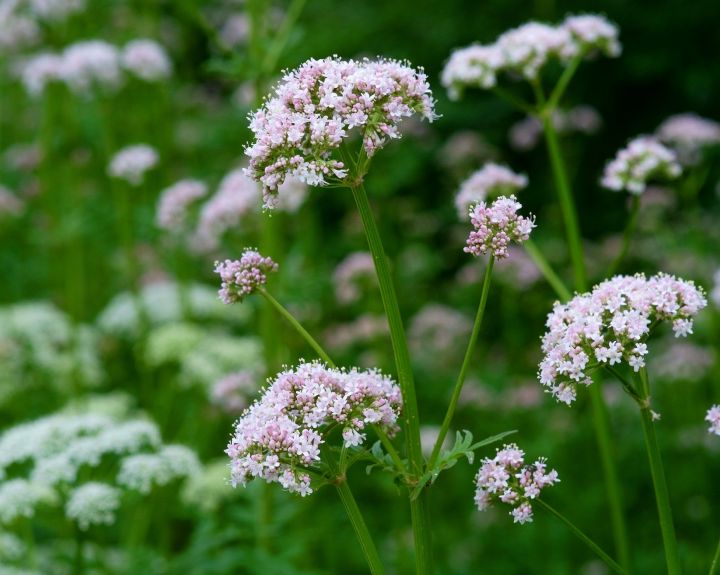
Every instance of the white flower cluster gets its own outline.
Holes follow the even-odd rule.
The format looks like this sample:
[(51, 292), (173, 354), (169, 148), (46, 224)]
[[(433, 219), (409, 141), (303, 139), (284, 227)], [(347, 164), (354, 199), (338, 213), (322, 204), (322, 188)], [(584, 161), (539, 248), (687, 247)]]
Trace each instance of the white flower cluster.
[(703, 293), (694, 283), (661, 273), (648, 278), (641, 274), (633, 276), (616, 276), (597, 285), (590, 293), (578, 294), (566, 304), (556, 303), (546, 322), (547, 330), (542, 340), (543, 358), (539, 367), (539, 380), (557, 400), (569, 405), (576, 399), (577, 384), (591, 385), (590, 371), (599, 366), (627, 363), (636, 372), (644, 367), (648, 351), (647, 341), (653, 327), (662, 321), (670, 321), (675, 337), (682, 337), (692, 333), (694, 316), (708, 304)]
[(108, 175), (115, 178), (124, 180), (133, 186), (138, 186), (143, 183), (146, 172), (156, 166), (159, 160), (159, 156), (156, 150), (152, 147), (146, 144), (136, 144), (124, 148), (118, 151), (111, 159), (108, 168)]
[(673, 179), (678, 177), (682, 170), (675, 153), (654, 138), (646, 136), (641, 136), (633, 140), (624, 148), (619, 151), (614, 159), (606, 165), (601, 183), (605, 187), (614, 191), (620, 191), (625, 190), (636, 195), (642, 194), (645, 190), (649, 181), (657, 179)]
[(98, 333), (89, 326), (73, 326), (70, 318), (48, 302), (29, 302), (0, 308), (0, 404), (16, 401), (25, 392), (36, 392), (41, 388), (46, 393), (52, 390), (63, 395), (79, 385), (90, 387), (98, 385), (103, 377), (100, 358)]
[(152, 82), (164, 80), (170, 76), (172, 68), (170, 61), (164, 49), (153, 40), (139, 39), (129, 42), (122, 50), (103, 40), (89, 40), (78, 42), (67, 47), (61, 53), (43, 52), (18, 62), (17, 72), (27, 92), (32, 96), (40, 96), (50, 82), (62, 82), (73, 92), (82, 96), (88, 96), (96, 89), (115, 91), (123, 85), (125, 71), (145, 81)]
[[(119, 468), (116, 481), (120, 487), (137, 490), (146, 494), (152, 484), (163, 485), (176, 478), (182, 478), (197, 472), (199, 464), (193, 451), (183, 446), (162, 446), (157, 425), (145, 420), (122, 420), (99, 413), (76, 413), (70, 411), (59, 413), (13, 427), (0, 436), (0, 520), (7, 523), (20, 516), (31, 517), (40, 504), (61, 501), (69, 491), (65, 507), (66, 517), (77, 521), (81, 529), (87, 529), (90, 525), (112, 522), (119, 503), (121, 490), (108, 484), (95, 482), (92, 475), (99, 474), (106, 478), (113, 468)], [(162, 472), (152, 466), (137, 466), (136, 458), (158, 459), (163, 462)], [(26, 477), (17, 477), (18, 473), (23, 473)]]
[(106, 524), (111, 525), (115, 519), (115, 513), (120, 505), (121, 490), (100, 482), (87, 482), (72, 491), (69, 496), (65, 509), (66, 516), (76, 521), (82, 530), (86, 530), (92, 525)]
[(502, 73), (518, 74), (527, 79), (535, 79), (543, 67), (553, 58), (565, 63), (573, 58), (587, 56), (600, 52), (611, 57), (618, 56), (621, 49), (618, 39), (618, 28), (602, 16), (589, 14), (567, 17), (561, 25), (553, 26), (537, 22), (530, 22), (504, 33), (491, 45), (473, 45), (457, 50), (452, 54), (443, 71), (441, 81), (447, 89), (451, 99), (458, 99), (467, 87), (490, 89), (497, 85), (497, 76)]
[(720, 144), (720, 123), (691, 113), (684, 113), (671, 116), (662, 122), (656, 131), (656, 136), (663, 142), (669, 145), (676, 151), (681, 162), (685, 165), (692, 165), (698, 162), (703, 148)]
[[(248, 320), (251, 312), (246, 306), (225, 307), (217, 298), (217, 291), (202, 284), (192, 284), (185, 286), (182, 295), (180, 286), (172, 282), (160, 282), (145, 286), (139, 294), (140, 304), (151, 327), (180, 322), (184, 319), (194, 319), (207, 322), (242, 324)], [(141, 323), (135, 298), (132, 293), (124, 292), (114, 297), (99, 315), (96, 323), (100, 331), (104, 334), (123, 339), (131, 340), (135, 338), (141, 329)]]
[(469, 176), (461, 185), (455, 199), (455, 205), (460, 219), (466, 221), (470, 220), (470, 209), (476, 204), (485, 201), (489, 198), (502, 195), (511, 195), (527, 186), (528, 180), (526, 176), (514, 172), (505, 166), (490, 162)]

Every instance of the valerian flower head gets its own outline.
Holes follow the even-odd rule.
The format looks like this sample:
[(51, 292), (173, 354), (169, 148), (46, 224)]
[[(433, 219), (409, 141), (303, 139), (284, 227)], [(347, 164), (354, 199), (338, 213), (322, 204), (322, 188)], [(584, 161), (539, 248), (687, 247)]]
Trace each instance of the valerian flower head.
[(656, 131), (656, 135), (660, 140), (673, 148), (676, 152), (680, 161), (683, 165), (696, 165), (701, 158), (701, 152), (704, 148), (720, 144), (720, 123), (691, 113), (685, 113), (672, 116), (663, 121)]
[(318, 362), (304, 363), (280, 373), (270, 381), (260, 397), (237, 421), (234, 434), (226, 451), (231, 458), (232, 483), (244, 485), (253, 478), (260, 478), (270, 483), (278, 483), (287, 490), (304, 496), (312, 493), (310, 471), (316, 468), (321, 458), (320, 446), (329, 440), (330, 427), (340, 426), (343, 444), (347, 447), (360, 446), (366, 439), (365, 434), (368, 426), (378, 426), (391, 435), (397, 431), (397, 421), (401, 407), (400, 389), (394, 381), (376, 370), (346, 370), (330, 368)]
[(720, 405), (713, 405), (708, 411), (706, 415), (705, 419), (710, 425), (708, 431), (713, 434), (720, 435)]
[(356, 302), (361, 299), (364, 285), (372, 286), (376, 283), (375, 269), (372, 257), (369, 252), (353, 252), (346, 257), (335, 269), (332, 276), (336, 297), (339, 302), (344, 304), (348, 304)]
[(636, 372), (645, 366), (645, 359), (648, 352), (647, 341), (652, 328), (660, 321), (670, 321), (676, 337), (684, 337), (692, 332), (694, 316), (707, 305), (703, 291), (692, 282), (661, 273), (648, 278), (641, 274), (630, 276), (616, 276), (595, 286), (591, 292), (577, 295), (566, 304), (556, 303), (546, 322), (547, 330), (542, 339), (543, 358), (539, 367), (539, 380), (557, 400), (569, 405), (576, 399), (577, 385), (591, 385), (590, 370), (599, 365), (627, 364)]
[(386, 59), (372, 60), (343, 60), (335, 56), (319, 60), (311, 59), (285, 75), (263, 107), (251, 115), (250, 127), (255, 136), (254, 142), (246, 148), (249, 159), (248, 175), (262, 183), (265, 206), (271, 208), (275, 205), (277, 189), (289, 175), (295, 176), (310, 186), (342, 182), (348, 174), (349, 167), (337, 152), (345, 140), (356, 130), (362, 138), (364, 152), (369, 158), (390, 140), (401, 136), (399, 129), (402, 119), (418, 114), (431, 122), (435, 118), (434, 103), (425, 74), (404, 62)]
[(187, 222), (188, 210), (193, 203), (206, 195), (208, 190), (206, 184), (196, 180), (186, 179), (180, 181), (165, 189), (161, 193), (156, 212), (156, 226), (168, 232), (177, 233), (184, 231)]
[(120, 54), (116, 47), (102, 40), (90, 40), (72, 44), (63, 51), (60, 63), (60, 77), (68, 86), (71, 90), (80, 95), (87, 95), (96, 87), (113, 90), (121, 86), (123, 78), (120, 63)]
[(484, 458), (475, 479), (476, 484), (475, 503), (480, 511), (487, 510), (493, 503), (502, 502), (512, 506), (510, 513), (515, 523), (525, 524), (533, 520), (532, 500), (536, 499), (544, 488), (560, 482), (556, 470), (547, 470), (546, 458), (540, 458), (531, 464), (524, 464), (525, 453), (514, 442), (498, 449), (495, 458)]
[(470, 208), (476, 204), (484, 201), (494, 196), (512, 194), (527, 186), (528, 181), (526, 176), (514, 172), (505, 166), (490, 162), (469, 176), (461, 185), (455, 199), (455, 204), (460, 218), (468, 221)]
[(155, 41), (148, 39), (136, 39), (127, 43), (123, 49), (121, 56), (122, 64), (124, 68), (141, 79), (150, 82), (155, 82), (167, 79), (171, 75), (172, 69), (172, 65), (163, 47)]
[(108, 174), (112, 177), (124, 180), (134, 187), (143, 184), (145, 173), (156, 166), (159, 160), (159, 156), (156, 150), (152, 147), (146, 144), (136, 144), (124, 148), (117, 152), (112, 158), (108, 167)]
[(636, 195), (642, 194), (645, 190), (649, 181), (660, 179), (664, 180), (677, 178), (681, 173), (681, 167), (674, 152), (660, 143), (654, 138), (647, 136), (642, 136), (633, 140), (624, 148), (619, 151), (614, 159), (606, 165), (601, 183), (604, 187), (616, 191), (625, 190)]
[(451, 99), (458, 99), (465, 89), (472, 87), (484, 89), (494, 88), (501, 73), (519, 76), (528, 80), (535, 80), (549, 61), (558, 60), (565, 65), (574, 57), (591, 56), (599, 52), (612, 57), (619, 55), (620, 51), (617, 27), (602, 16), (586, 14), (568, 17), (562, 24), (555, 26), (532, 21), (505, 32), (493, 44), (485, 45), (476, 44), (454, 51), (442, 72), (442, 83), (447, 89)]
[(215, 263), (215, 272), (219, 274), (222, 281), (219, 293), (220, 298), (224, 303), (229, 304), (241, 301), (247, 296), (253, 293), (267, 282), (267, 274), (278, 270), (278, 265), (271, 258), (263, 256), (255, 250), (247, 248), (239, 260), (227, 260)]
[(529, 234), (535, 226), (534, 219), (521, 216), (517, 212), (523, 207), (516, 200), (515, 196), (506, 197), (502, 196), (489, 205), (483, 201), (470, 208), (470, 219), (474, 229), (468, 236), (465, 252), (478, 256), (490, 253), (498, 260), (508, 256), (508, 247), (511, 242), (521, 243), (529, 238)]

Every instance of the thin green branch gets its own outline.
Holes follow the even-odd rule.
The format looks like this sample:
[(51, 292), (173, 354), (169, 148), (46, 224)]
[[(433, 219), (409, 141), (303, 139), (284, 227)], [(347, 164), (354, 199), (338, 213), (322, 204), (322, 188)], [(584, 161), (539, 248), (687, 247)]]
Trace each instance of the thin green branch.
[(380, 426), (373, 426), (374, 429), (387, 453), (389, 454), (398, 471), (403, 474), (406, 474), (406, 470), (405, 465), (396, 449), (387, 435)]
[(490, 287), (495, 258), (491, 254), (485, 270), (482, 287), (481, 296), (475, 320), (462, 365), (440, 430), (427, 465), (428, 471), (433, 469), (452, 421), (459, 397), (464, 384), (472, 356), (477, 340), (484, 315)]
[(550, 264), (532, 240), (528, 239), (523, 244), (526, 251), (547, 281), (555, 291), (557, 295), (562, 302), (568, 301), (571, 297), (571, 293), (564, 283), (552, 268)]
[(714, 575), (718, 572), (718, 567), (720, 567), (720, 539), (716, 548), (716, 549), (711, 565), (708, 575)]
[(265, 75), (270, 75), (274, 73), (279, 59), (286, 45), (293, 28), (303, 10), (306, 0), (292, 0), (283, 20), (272, 42), (265, 55), (262, 66), (263, 71)]
[(331, 367), (336, 367), (335, 364), (322, 347), (284, 306), (279, 302), (268, 292), (263, 288), (258, 288), (258, 292), (284, 317), (305, 340), (315, 351), (324, 362)]
[(570, 62), (563, 72), (550, 95), (547, 102), (547, 106), (551, 111), (556, 109), (570, 82), (576, 72), (578, 67), (585, 55), (583, 51), (580, 51)]
[(596, 554), (616, 573), (623, 575), (627, 575), (627, 571), (614, 560), (591, 539), (573, 523), (558, 511), (541, 499), (537, 499), (536, 502), (538, 504), (561, 521), (582, 541)]

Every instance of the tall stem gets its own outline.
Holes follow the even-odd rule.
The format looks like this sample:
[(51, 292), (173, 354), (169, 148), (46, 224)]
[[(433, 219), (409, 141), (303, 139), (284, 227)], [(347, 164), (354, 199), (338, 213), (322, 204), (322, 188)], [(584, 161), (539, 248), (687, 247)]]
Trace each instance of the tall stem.
[(605, 552), (601, 548), (573, 523), (558, 511), (541, 499), (537, 499), (535, 502), (545, 509), (560, 520), (582, 541), (596, 554), (616, 573), (623, 575), (627, 573), (622, 567)]
[(483, 318), (486, 306), (495, 258), (491, 254), (485, 270), (482, 287), (481, 296), (470, 338), (463, 361), (451, 398), (447, 411), (427, 465), (428, 469), (433, 469), (435, 463), (452, 421), (457, 404), (466, 376), (476, 344)]
[(676, 538), (671, 509), (668, 490), (662, 461), (649, 402), (649, 383), (645, 368), (641, 368), (639, 383), (645, 402), (640, 411), (642, 424), (658, 509), (659, 520), (664, 546), (668, 575), (681, 575), (681, 570)]
[(378, 553), (369, 531), (354, 497), (346, 480), (343, 478), (340, 482), (336, 483), (336, 488), (345, 508), (361, 547), (368, 563), (370, 570), (373, 575), (384, 575), (384, 569)]
[[(613, 455), (607, 408), (599, 385), (589, 386), (592, 408), (594, 425), (608, 498), (615, 546), (621, 563), (626, 571), (630, 572), (630, 557), (626, 524), (623, 512), (619, 480)], [(575, 289), (583, 293), (588, 288), (580, 233), (572, 193), (560, 149), (556, 132), (552, 123), (552, 109), (546, 108), (542, 115), (543, 128), (557, 191), (565, 225), (573, 268)], [(538, 93), (538, 99), (542, 104), (542, 94)]]
[[(417, 477), (422, 473), (423, 459), (420, 441), (418, 408), (409, 354), (397, 298), (389, 266), (380, 236), (365, 189), (361, 183), (351, 188), (363, 225), (377, 274), (383, 303), (388, 321), (400, 388), (403, 396), (403, 414), (405, 425), (405, 435), (410, 471)], [(410, 501), (415, 547), (417, 575), (427, 575), (432, 573), (432, 561), (431, 538), (427, 505), (427, 493), (423, 492), (419, 498)]]
[(316, 352), (323, 361), (331, 367), (335, 367), (334, 363), (322, 347), (297, 320), (288, 310), (269, 293), (265, 289), (261, 288), (257, 290), (293, 327)]
[(718, 542), (708, 575), (715, 575), (717, 571), (720, 566), (720, 540)]

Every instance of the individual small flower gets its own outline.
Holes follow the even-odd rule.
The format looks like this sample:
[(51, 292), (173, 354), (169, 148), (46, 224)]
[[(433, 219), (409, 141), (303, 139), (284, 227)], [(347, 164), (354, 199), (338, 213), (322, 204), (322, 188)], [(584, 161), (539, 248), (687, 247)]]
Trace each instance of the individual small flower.
[(165, 189), (161, 193), (156, 213), (156, 223), (157, 227), (169, 232), (179, 233), (185, 229), (189, 207), (196, 201), (207, 194), (207, 186), (203, 182), (188, 179), (180, 181)]
[(362, 285), (368, 284), (372, 285), (375, 281), (375, 266), (370, 252), (353, 252), (346, 257), (335, 269), (332, 276), (337, 300), (341, 303), (346, 304), (350, 304), (358, 301), (362, 295)]
[(654, 138), (647, 136), (641, 136), (631, 141), (626, 147), (619, 151), (614, 159), (606, 165), (601, 183), (604, 187), (616, 191), (626, 190), (631, 193), (637, 195), (642, 194), (645, 190), (649, 181), (659, 179), (675, 179), (681, 174), (681, 167), (674, 152), (660, 143)]
[(568, 31), (572, 39), (583, 53), (600, 52), (609, 57), (618, 57), (621, 52), (621, 46), (618, 39), (619, 31), (616, 25), (600, 15), (585, 14), (573, 16), (567, 16), (561, 27)]
[(247, 248), (239, 260), (227, 260), (215, 263), (215, 272), (219, 274), (222, 281), (219, 293), (220, 298), (224, 303), (229, 304), (241, 301), (247, 296), (253, 293), (267, 282), (267, 274), (278, 270), (278, 265), (271, 258), (263, 256), (255, 250)]
[(401, 406), (400, 390), (393, 380), (376, 370), (345, 370), (330, 368), (318, 362), (304, 363), (282, 372), (269, 382), (262, 395), (237, 421), (234, 434), (226, 451), (231, 459), (232, 484), (244, 485), (253, 478), (260, 478), (269, 483), (278, 483), (287, 490), (305, 496), (313, 492), (307, 470), (316, 467), (321, 457), (320, 446), (328, 440), (327, 429), (335, 425), (339, 426), (345, 447), (355, 446), (364, 443), (367, 426), (377, 425), (392, 436), (397, 430), (397, 421)]
[(112, 90), (118, 88), (122, 82), (122, 74), (120, 66), (120, 55), (116, 47), (102, 40), (90, 40), (76, 43), (66, 48), (62, 54), (62, 59), (60, 69), (60, 76), (68, 85), (70, 89), (81, 95), (87, 95), (93, 87), (100, 87)]
[(557, 471), (547, 469), (546, 458), (540, 458), (531, 464), (525, 464), (525, 453), (513, 442), (498, 449), (494, 458), (484, 458), (475, 479), (476, 486), (475, 503), (481, 512), (498, 502), (509, 504), (513, 508), (510, 512), (514, 522), (522, 524), (533, 521), (532, 501), (538, 497), (543, 489), (559, 482)]
[(670, 322), (676, 337), (683, 337), (692, 331), (694, 316), (707, 305), (703, 291), (692, 282), (661, 273), (647, 279), (642, 273), (634, 276), (616, 276), (595, 286), (591, 292), (577, 295), (566, 304), (556, 303), (546, 322), (547, 330), (542, 339), (543, 358), (539, 367), (539, 380), (557, 400), (569, 405), (575, 400), (577, 385), (591, 385), (589, 370), (599, 364), (615, 365), (625, 363), (637, 372), (644, 366), (648, 350), (646, 342), (654, 325), (661, 321)]
[(489, 205), (483, 200), (470, 209), (470, 219), (474, 229), (468, 236), (465, 252), (478, 256), (490, 252), (497, 260), (508, 256), (508, 247), (511, 242), (521, 243), (529, 238), (529, 234), (535, 226), (533, 218), (526, 218), (517, 213), (522, 206), (514, 196), (502, 196)]
[(442, 71), (441, 80), (442, 85), (447, 89), (450, 99), (457, 100), (466, 88), (471, 87), (486, 89), (493, 88), (497, 84), (496, 73), (503, 63), (502, 51), (496, 46), (484, 46), (475, 44), (454, 51)]
[(134, 186), (139, 186), (144, 180), (144, 176), (146, 172), (156, 166), (159, 160), (159, 156), (155, 149), (148, 145), (144, 144), (137, 144), (122, 149), (113, 156), (108, 167), (108, 174), (112, 177), (125, 180), (130, 184)]
[(457, 209), (459, 219), (468, 220), (471, 207), (480, 202), (485, 202), (489, 197), (512, 194), (526, 187), (528, 182), (527, 177), (516, 173), (504, 166), (490, 162), (475, 172), (461, 184), (460, 188), (455, 198), (455, 205)]
[(713, 405), (708, 411), (706, 415), (705, 419), (710, 425), (708, 431), (713, 434), (720, 435), (720, 405)]
[(115, 521), (115, 513), (120, 505), (120, 490), (104, 483), (94, 482), (88, 482), (73, 490), (70, 494), (65, 509), (66, 516), (76, 521), (81, 530), (86, 530), (92, 525), (104, 524), (109, 525)]
[(431, 122), (435, 118), (434, 104), (425, 74), (402, 62), (384, 59), (355, 61), (332, 57), (319, 60), (312, 59), (285, 75), (263, 107), (251, 116), (250, 127), (255, 136), (254, 142), (245, 149), (250, 160), (247, 172), (255, 180), (262, 183), (265, 207), (272, 208), (276, 204), (278, 187), (289, 176), (294, 176), (309, 185), (323, 185), (331, 182), (343, 182), (348, 174), (348, 168), (335, 152), (353, 131), (359, 132), (365, 154), (370, 157), (390, 140), (402, 137), (399, 128), (402, 119), (418, 114)]
[(663, 121), (656, 131), (657, 137), (663, 142), (669, 145), (677, 152), (680, 160), (685, 165), (695, 165), (700, 158), (700, 152), (704, 147), (720, 144), (720, 123), (691, 113), (685, 113), (672, 116)]
[(163, 47), (155, 41), (148, 39), (137, 39), (127, 43), (122, 51), (121, 58), (123, 67), (127, 70), (143, 80), (150, 82), (154, 82), (166, 79), (172, 74), (172, 65)]

